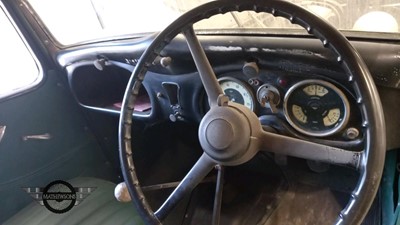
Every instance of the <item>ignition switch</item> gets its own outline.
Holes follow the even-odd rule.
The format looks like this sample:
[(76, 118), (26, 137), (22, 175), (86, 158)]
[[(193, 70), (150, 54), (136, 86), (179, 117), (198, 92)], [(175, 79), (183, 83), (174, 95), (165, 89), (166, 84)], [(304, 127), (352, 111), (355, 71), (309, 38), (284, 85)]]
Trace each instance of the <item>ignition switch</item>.
[(273, 114), (278, 112), (277, 107), (277, 106), (280, 102), (280, 96), (279, 92), (275, 87), (268, 84), (265, 84), (261, 86), (260, 87), (257, 92), (257, 99), (259, 103), (260, 103), (262, 107), (269, 108)]

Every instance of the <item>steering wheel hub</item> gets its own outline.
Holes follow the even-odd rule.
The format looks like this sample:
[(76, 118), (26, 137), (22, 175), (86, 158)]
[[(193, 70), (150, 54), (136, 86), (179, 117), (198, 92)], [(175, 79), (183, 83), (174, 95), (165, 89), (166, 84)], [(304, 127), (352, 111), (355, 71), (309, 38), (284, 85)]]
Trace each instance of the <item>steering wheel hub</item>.
[(207, 124), (206, 131), (206, 138), (208, 143), (212, 146), (214, 150), (224, 150), (228, 148), (232, 143), (234, 139), (234, 131), (232, 126), (230, 122), (222, 118), (218, 118), (214, 120)]
[(230, 102), (228, 106), (222, 106), (212, 107), (208, 113), (204, 117), (199, 128), (199, 140), (206, 154), (219, 163), (225, 165), (236, 165), (244, 163), (254, 156), (257, 151), (253, 146), (252, 141), (254, 141), (252, 137), (253, 130), (251, 121), (254, 120), (258, 121), (255, 116), (251, 116), (253, 113), (241, 106)]

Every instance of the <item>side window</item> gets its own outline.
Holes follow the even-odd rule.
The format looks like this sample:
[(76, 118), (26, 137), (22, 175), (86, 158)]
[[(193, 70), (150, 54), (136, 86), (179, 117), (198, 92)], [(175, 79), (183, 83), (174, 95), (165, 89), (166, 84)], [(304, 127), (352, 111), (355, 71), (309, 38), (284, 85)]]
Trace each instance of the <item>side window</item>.
[(0, 43), (0, 98), (15, 94), (30, 88), (40, 82), (42, 75), (38, 65), (37, 64), (35, 58), (24, 41), (22, 37), (3, 9), (0, 6), (0, 32), (1, 36)]

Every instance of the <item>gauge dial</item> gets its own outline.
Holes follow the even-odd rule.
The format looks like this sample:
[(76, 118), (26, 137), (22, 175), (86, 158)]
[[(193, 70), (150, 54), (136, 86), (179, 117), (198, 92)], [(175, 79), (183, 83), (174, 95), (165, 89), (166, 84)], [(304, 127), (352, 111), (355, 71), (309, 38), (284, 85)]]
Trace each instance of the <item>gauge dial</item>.
[(251, 110), (254, 111), (255, 102), (254, 97), (252, 91), (248, 88), (246, 84), (234, 78), (230, 77), (224, 77), (219, 79), (219, 82), (222, 89), (224, 93), (228, 96), (230, 101), (235, 102), (239, 104), (241, 104), (245, 106)]
[(285, 115), (289, 123), (298, 131), (304, 134), (312, 136), (327, 136), (336, 133), (346, 125), (349, 115), (349, 104), (346, 97), (342, 91), (332, 84), (321, 80), (306, 80), (293, 85), (285, 95), (284, 107)]

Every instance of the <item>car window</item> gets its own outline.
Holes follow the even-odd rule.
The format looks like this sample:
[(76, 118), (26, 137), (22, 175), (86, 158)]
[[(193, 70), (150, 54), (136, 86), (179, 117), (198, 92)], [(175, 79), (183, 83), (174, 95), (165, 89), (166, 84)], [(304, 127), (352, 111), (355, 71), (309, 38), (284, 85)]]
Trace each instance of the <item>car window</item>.
[(17, 30), (15, 28), (13, 24), (3, 9), (0, 6), (0, 32), (1, 36), (0, 47), (0, 98), (3, 97), (18, 93), (30, 88), (40, 82), (41, 78), (41, 74), (38, 66), (33, 56)]
[(90, 40), (122, 35), (127, 34), (134, 34), (152, 32), (161, 30), (176, 18), (183, 13), (164, 5), (164, 0), (146, 0), (142, 1), (132, 0), (115, 0), (111, 1), (107, 0), (28, 0), (29, 3), (37, 13), (48, 29), (60, 44), (66, 45), (73, 44)]
[[(127, 0), (25, 0), (37, 14), (45, 26), (60, 44), (67, 45), (123, 35), (141, 34), (161, 30), (179, 16), (189, 10), (211, 0), (147, 0), (143, 1)], [(382, 32), (394, 33), (399, 32), (400, 14), (400, 0), (368, 0), (364, 1), (344, 0), (289, 0), (323, 18), (340, 30), (347, 31), (357, 31), (377, 33)], [(277, 18), (265, 13), (246, 12), (232, 12), (216, 16), (199, 24), (195, 25), (195, 29), (219, 30), (223, 28), (233, 29), (240, 28), (262, 29), (275, 28), (282, 28), (289, 32), (295, 28), (300, 28), (281, 18)]]

